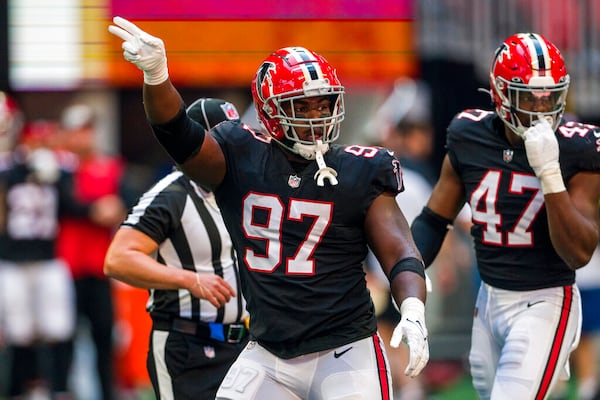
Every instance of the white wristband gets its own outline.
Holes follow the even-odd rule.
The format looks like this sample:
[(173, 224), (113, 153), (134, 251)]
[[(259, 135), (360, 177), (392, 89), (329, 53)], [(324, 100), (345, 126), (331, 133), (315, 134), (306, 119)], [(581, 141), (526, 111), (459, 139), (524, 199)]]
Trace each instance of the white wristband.
[(548, 169), (542, 172), (540, 177), (542, 190), (543, 194), (549, 194), (562, 192), (566, 190), (563, 180), (561, 172), (559, 167), (555, 167), (557, 168)]

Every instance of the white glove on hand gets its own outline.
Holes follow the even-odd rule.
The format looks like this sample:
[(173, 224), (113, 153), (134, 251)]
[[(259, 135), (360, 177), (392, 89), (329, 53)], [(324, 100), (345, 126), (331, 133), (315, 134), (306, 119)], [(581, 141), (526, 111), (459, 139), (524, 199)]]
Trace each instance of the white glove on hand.
[(542, 192), (546, 194), (561, 192), (566, 190), (562, 177), (559, 162), (559, 146), (554, 131), (547, 120), (540, 118), (540, 120), (524, 132), (525, 147), (528, 160), (537, 177), (541, 180)]
[(413, 378), (415, 378), (425, 366), (429, 360), (428, 333), (425, 325), (424, 310), (424, 303), (416, 297), (409, 297), (404, 300), (400, 306), (401, 320), (394, 330), (390, 343), (392, 347), (397, 348), (402, 341), (407, 344), (409, 348), (409, 362), (404, 374)]
[(167, 64), (166, 51), (163, 41), (159, 38), (150, 35), (126, 19), (119, 17), (113, 17), (113, 23), (118, 26), (110, 25), (107, 30), (112, 34), (124, 40), (122, 45), (124, 58), (135, 65), (144, 72), (144, 82), (149, 85), (158, 85), (166, 81), (169, 77)]

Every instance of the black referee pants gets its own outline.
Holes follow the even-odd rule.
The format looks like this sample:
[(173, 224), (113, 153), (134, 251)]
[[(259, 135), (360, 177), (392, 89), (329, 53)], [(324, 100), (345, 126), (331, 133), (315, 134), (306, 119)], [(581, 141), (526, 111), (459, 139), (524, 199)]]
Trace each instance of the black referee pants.
[[(174, 400), (213, 400), (220, 384), (230, 367), (246, 344), (247, 340), (237, 344), (224, 343), (211, 339), (206, 339), (182, 333), (152, 330), (150, 338), (150, 346), (147, 361), (147, 368), (157, 400), (161, 399), (161, 393), (171, 392)], [(166, 380), (171, 382), (165, 384)]]

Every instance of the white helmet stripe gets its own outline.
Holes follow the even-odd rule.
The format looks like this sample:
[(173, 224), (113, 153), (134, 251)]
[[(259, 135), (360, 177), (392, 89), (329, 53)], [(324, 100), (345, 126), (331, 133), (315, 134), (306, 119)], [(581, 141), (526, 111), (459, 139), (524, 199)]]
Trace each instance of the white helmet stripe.
[(301, 47), (291, 47), (286, 49), (293, 58), (299, 63), (299, 66), (303, 72), (306, 81), (310, 81), (323, 78), (323, 73), (316, 57), (314, 57), (312, 53)]
[(520, 35), (529, 51), (532, 62), (532, 72), (534, 76), (545, 76), (547, 71), (550, 70), (551, 64), (551, 60), (548, 51), (548, 47), (544, 39), (537, 34), (532, 33)]

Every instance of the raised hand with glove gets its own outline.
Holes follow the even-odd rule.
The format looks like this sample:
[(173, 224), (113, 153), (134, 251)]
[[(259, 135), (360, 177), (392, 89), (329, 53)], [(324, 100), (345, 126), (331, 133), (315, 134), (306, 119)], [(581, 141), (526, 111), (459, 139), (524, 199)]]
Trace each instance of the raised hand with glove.
[(109, 26), (108, 30), (112, 34), (124, 40), (122, 44), (124, 58), (128, 61), (134, 64), (144, 72), (144, 83), (151, 85), (158, 85), (164, 82), (169, 78), (165, 46), (162, 40), (147, 33), (126, 19), (119, 17), (114, 17), (113, 20), (114, 25)]
[(401, 320), (394, 330), (389, 344), (396, 349), (402, 341), (409, 347), (409, 363), (405, 370), (407, 376), (414, 377), (418, 376), (427, 363), (429, 359), (428, 332), (425, 324), (424, 309), (424, 303), (416, 297), (408, 297), (401, 303), (400, 308)]
[(530, 165), (541, 182), (542, 190), (544, 194), (548, 194), (562, 192), (566, 190), (560, 168), (559, 159), (559, 148), (557, 139), (551, 126), (546, 119), (540, 118), (539, 121), (525, 131), (523, 135), (527, 157)]

